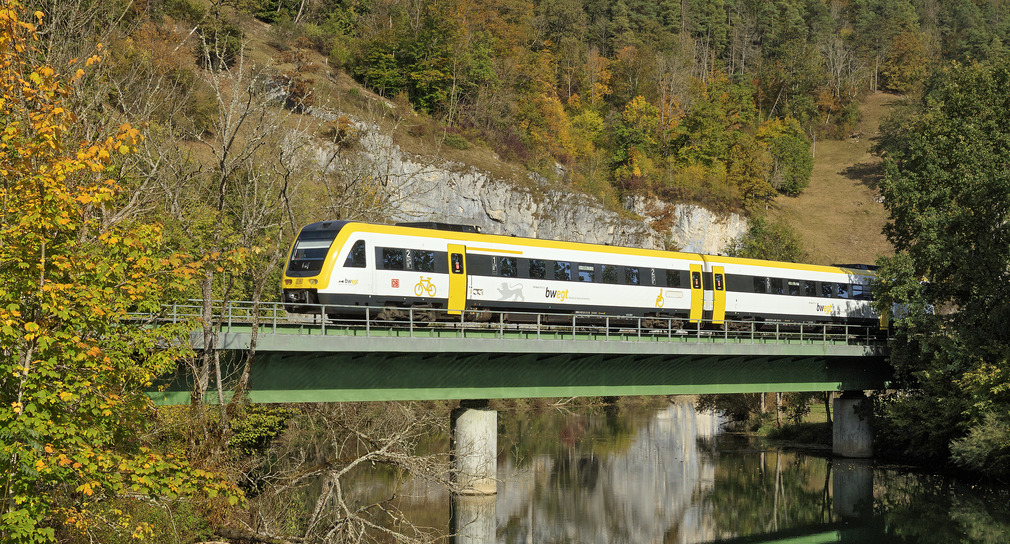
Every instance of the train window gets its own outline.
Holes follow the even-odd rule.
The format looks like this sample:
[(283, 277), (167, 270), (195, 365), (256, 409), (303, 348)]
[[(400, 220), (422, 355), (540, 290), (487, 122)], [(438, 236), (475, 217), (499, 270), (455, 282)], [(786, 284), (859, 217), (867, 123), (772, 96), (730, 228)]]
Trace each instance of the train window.
[(865, 286), (860, 284), (853, 284), (851, 287), (851, 294), (853, 299), (860, 300), (872, 300), (871, 293), (869, 286)]
[(602, 271), (602, 281), (605, 283), (614, 284), (618, 283), (618, 276), (617, 267), (613, 265), (601, 265)]
[(837, 298), (849, 298), (849, 293), (848, 284), (838, 283), (837, 286)]
[(412, 250), (414, 269), (418, 271), (427, 272), (434, 272), (435, 268), (435, 252), (422, 250)]
[(769, 293), (769, 283), (768, 278), (758, 277), (754, 277), (754, 293)]
[(804, 281), (804, 296), (817, 296), (816, 287), (816, 282), (812, 281)]
[(570, 262), (554, 262), (554, 272), (555, 280), (564, 281), (569, 281), (571, 278), (571, 266)]
[(463, 265), (463, 255), (459, 253), (452, 253), (450, 259), (450, 268), (452, 273), (457, 274), (461, 274), (464, 272)]
[(833, 284), (825, 282), (821, 283), (821, 297), (831, 298), (833, 295)]
[(800, 282), (798, 281), (788, 280), (788, 295), (795, 296), (800, 295)]
[(536, 259), (529, 259), (529, 277), (536, 279), (544, 279), (546, 274), (546, 270), (545, 261)]
[(382, 248), (382, 254), (383, 268), (389, 270), (404, 270), (404, 253), (403, 249), (391, 248)]
[(513, 257), (502, 257), (500, 261), (500, 275), (504, 277), (516, 277), (518, 274), (517, 258)]
[(595, 282), (595, 266), (591, 264), (580, 264), (578, 267), (578, 275), (579, 281), (584, 282)]
[(724, 279), (723, 274), (716, 273), (714, 276), (714, 289), (720, 291), (724, 291)]
[(639, 271), (638, 267), (625, 267), (625, 284), (632, 285), (640, 285)]
[(692, 284), (692, 289), (702, 289), (702, 278), (700, 272), (691, 272)]
[(681, 287), (681, 280), (680, 271), (675, 271), (667, 270), (665, 274), (668, 287)]
[(778, 278), (770, 278), (771, 290), (771, 294), (784, 294), (783, 283), (782, 279)]
[(365, 268), (367, 265), (365, 242), (364, 240), (359, 240), (354, 243), (344, 263), (344, 267)]

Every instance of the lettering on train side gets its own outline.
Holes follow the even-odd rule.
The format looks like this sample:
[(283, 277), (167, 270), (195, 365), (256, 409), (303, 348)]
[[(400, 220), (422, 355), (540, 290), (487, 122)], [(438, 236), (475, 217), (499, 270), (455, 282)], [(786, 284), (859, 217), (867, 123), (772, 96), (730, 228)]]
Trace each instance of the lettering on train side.
[(568, 290), (558, 290), (554, 289), (546, 288), (546, 298), (554, 298), (558, 300), (563, 302), (568, 298), (569, 292)]
[(830, 315), (832, 311), (834, 305), (827, 305), (817, 304), (816, 307), (816, 311), (825, 313), (826, 315)]

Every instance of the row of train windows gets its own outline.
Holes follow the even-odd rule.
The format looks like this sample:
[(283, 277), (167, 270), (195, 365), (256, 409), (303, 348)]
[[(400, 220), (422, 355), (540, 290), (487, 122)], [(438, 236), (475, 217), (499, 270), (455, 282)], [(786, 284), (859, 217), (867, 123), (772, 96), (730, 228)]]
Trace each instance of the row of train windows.
[[(486, 275), (506, 277), (527, 277), (533, 279), (551, 279), (558, 281), (600, 282), (609, 284), (646, 285), (680, 288), (687, 287), (689, 274), (685, 271), (549, 260), (477, 255), (468, 257), (468, 272), (474, 275)], [(869, 301), (871, 294), (868, 285), (761, 277), (750, 277), (754, 289), (748, 289), (744, 283), (748, 277), (739, 275), (727, 275), (726, 291), (831, 298), (849, 298)], [(376, 248), (376, 258), (382, 269), (448, 273), (445, 252), (396, 248)], [(364, 240), (359, 240), (354, 245), (345, 262), (344, 267), (364, 268), (367, 264)]]
[[(686, 272), (682, 271), (570, 262), (477, 255), (470, 255), (467, 260), (469, 273), (475, 275), (486, 275), (506, 277), (526, 277), (534, 279), (550, 279), (561, 281), (599, 282), (613, 284), (642, 285), (644, 279), (646, 285), (665, 285), (659, 282), (665, 280), (666, 287), (681, 287), (683, 274), (686, 283)], [(382, 248), (376, 247), (376, 260), (381, 269), (447, 273), (446, 252), (397, 248)], [(357, 241), (352, 247), (344, 264), (345, 267), (363, 268), (368, 266), (364, 241)]]
[[(657, 274), (665, 275), (667, 287), (681, 287), (681, 271), (649, 269), (634, 267), (601, 264), (574, 263), (567, 261), (553, 261), (530, 259), (528, 277), (535, 279), (548, 279), (548, 269), (553, 271), (553, 279), (559, 281), (600, 282), (610, 284), (643, 285), (642, 271), (648, 270), (646, 285), (658, 285)], [(492, 266), (492, 274), (507, 277), (518, 277), (518, 267), (515, 258), (501, 257)]]
[(474, 255), (468, 257), (468, 267), (472, 274), (508, 277), (524, 277), (560, 281), (573, 281), (595, 283), (681, 287), (683, 271), (564, 261), (555, 261), (539, 259), (522, 259), (515, 257), (507, 257)]
[(792, 280), (788, 279), (753, 277), (753, 293), (787, 294), (794, 296), (801, 296), (831, 298), (850, 298), (858, 300), (871, 300), (870, 287), (859, 284), (838, 283), (830, 282), (820, 282), (805, 280)]

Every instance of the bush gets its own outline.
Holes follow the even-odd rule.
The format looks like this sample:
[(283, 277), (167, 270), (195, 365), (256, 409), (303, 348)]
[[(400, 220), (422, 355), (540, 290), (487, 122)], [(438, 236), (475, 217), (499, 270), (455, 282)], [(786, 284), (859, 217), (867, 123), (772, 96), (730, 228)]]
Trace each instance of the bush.
[(1005, 476), (1010, 475), (1010, 423), (1007, 416), (1001, 417), (991, 412), (984, 417), (983, 421), (971, 426), (967, 437), (951, 442), (951, 455), (954, 462), (963, 468), (992, 476)]
[(242, 50), (242, 41), (244, 34), (240, 27), (227, 21), (223, 21), (216, 26), (202, 25), (197, 29), (202, 39), (197, 47), (197, 63), (202, 67), (210, 69), (218, 69), (234, 64)]
[(773, 260), (787, 262), (801, 262), (805, 260), (806, 254), (802, 249), (800, 235), (787, 224), (783, 222), (768, 223), (764, 218), (758, 218), (753, 220), (746, 234), (739, 238), (734, 240), (723, 251), (727, 256), (736, 257)]
[(175, 19), (184, 21), (193, 22), (199, 21), (204, 18), (206, 11), (204, 7), (196, 0), (166, 0), (164, 7), (165, 14)]
[(456, 149), (462, 150), (466, 150), (470, 148), (470, 144), (461, 136), (456, 134), (450, 133), (445, 134), (444, 143), (447, 146)]

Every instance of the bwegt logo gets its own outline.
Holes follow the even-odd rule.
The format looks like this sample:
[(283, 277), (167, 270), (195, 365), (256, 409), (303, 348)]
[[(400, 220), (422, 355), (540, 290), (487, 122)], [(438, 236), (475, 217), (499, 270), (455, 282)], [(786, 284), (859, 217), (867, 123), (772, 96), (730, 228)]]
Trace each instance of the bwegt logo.
[(553, 290), (549, 288), (546, 288), (546, 298), (553, 298), (563, 302), (568, 298), (568, 290)]

